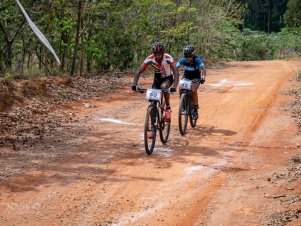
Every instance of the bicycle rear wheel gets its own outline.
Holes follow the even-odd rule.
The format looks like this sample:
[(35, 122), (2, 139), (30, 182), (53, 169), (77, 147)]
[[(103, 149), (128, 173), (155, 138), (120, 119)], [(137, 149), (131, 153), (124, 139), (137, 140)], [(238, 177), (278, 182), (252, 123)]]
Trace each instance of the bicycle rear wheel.
[(182, 93), (181, 96), (179, 106), (178, 121), (180, 134), (183, 135), (187, 134), (186, 133), (188, 120), (189, 110), (187, 98), (186, 93)]
[(170, 130), (171, 120), (166, 121), (164, 118), (164, 113), (166, 105), (164, 98), (163, 98), (161, 102), (162, 108), (160, 108), (160, 115), (159, 117), (160, 121), (160, 125), (159, 129), (160, 139), (163, 144), (167, 143), (169, 136)]
[(156, 115), (155, 110), (153, 105), (150, 105), (147, 110), (145, 121), (144, 136), (144, 138), (145, 150), (148, 155), (152, 154), (153, 151), (155, 146), (156, 136), (156, 126), (154, 125), (155, 123)]

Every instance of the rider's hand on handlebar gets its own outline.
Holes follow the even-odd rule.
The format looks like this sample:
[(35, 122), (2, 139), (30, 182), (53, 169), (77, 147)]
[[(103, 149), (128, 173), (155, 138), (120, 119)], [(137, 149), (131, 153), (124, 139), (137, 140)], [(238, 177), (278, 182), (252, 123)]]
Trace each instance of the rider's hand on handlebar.
[(170, 87), (170, 90), (169, 90), (172, 94), (172, 92), (176, 92), (176, 88), (174, 87)]
[(200, 83), (203, 84), (205, 83), (205, 75), (202, 75), (200, 79)]
[(139, 87), (137, 86), (132, 86), (132, 90), (134, 91), (138, 91), (139, 89)]

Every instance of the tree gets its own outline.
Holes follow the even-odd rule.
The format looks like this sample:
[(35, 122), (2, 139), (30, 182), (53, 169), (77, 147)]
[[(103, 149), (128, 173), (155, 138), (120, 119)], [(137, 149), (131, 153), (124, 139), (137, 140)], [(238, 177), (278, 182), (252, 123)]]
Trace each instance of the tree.
[(4, 56), (5, 66), (8, 70), (12, 68), (13, 61), (13, 45), (16, 40), (21, 33), (21, 31), (25, 23), (25, 18), (20, 14), (21, 15), (16, 14), (16, 7), (13, 2), (9, 1), (5, 1), (0, 4), (0, 31), (4, 40), (5, 45), (4, 48)]
[[(110, 71), (130, 70), (137, 67), (146, 56), (150, 54), (150, 47), (153, 42), (159, 40), (165, 42), (167, 52), (171, 52), (175, 59), (179, 58), (185, 45), (192, 44), (204, 59), (253, 59), (274, 58), (278, 53), (282, 57), (299, 51), (298, 31), (287, 30), (280, 36), (270, 36), (264, 33), (245, 32), (247, 27), (258, 30), (269, 32), (278, 31), (283, 27), (283, 16), (287, 0), (201, 0), (197, 1), (187, 0), (99, 0), (95, 1), (87, 0), (49, 0), (45, 1), (21, 0), (32, 19), (49, 40), (58, 54), (62, 64), (61, 69), (55, 63), (54, 58), (44, 50), (43, 46), (33, 34), (29, 27), (24, 25), (25, 21), (15, 1), (3, 0), (0, 3), (0, 70), (12, 68), (14, 72), (28, 74), (46, 72), (53, 74), (68, 72), (73, 75), (78, 74), (95, 74), (99, 72)], [(290, 0), (285, 18), (286, 24), (293, 27), (300, 27), (300, 0)], [(263, 51), (257, 51), (252, 45), (258, 41), (262, 43), (255, 45)], [(282, 42), (289, 41), (289, 45)]]
[(199, 27), (197, 32), (193, 34), (197, 49), (197, 52), (201, 53), (204, 58), (222, 58), (227, 59), (232, 57), (236, 50), (236, 48), (239, 48), (239, 40), (237, 37), (239, 34), (238, 26), (242, 23), (241, 18), (244, 11), (243, 5), (231, 0), (224, 1), (224, 0), (203, 0), (194, 6), (199, 9), (198, 18), (197, 18)]
[(269, 33), (272, 32), (276, 32), (280, 31), (280, 29), (284, 27), (284, 23), (283, 16), (285, 12), (288, 0), (276, 0), (278, 1), (270, 0), (239, 0), (239, 2), (247, 3), (248, 10), (245, 16), (244, 21), (244, 27), (247, 28), (251, 28), (251, 29), (264, 31)]
[(75, 71), (75, 67), (77, 55), (78, 51), (80, 35), (80, 31), (82, 19), (82, 0), (79, 0), (78, 3), (77, 19), (76, 34), (74, 50), (72, 63), (71, 70), (71, 76), (73, 76)]
[(284, 16), (286, 25), (289, 27), (293, 28), (300, 27), (301, 25), (301, 0), (289, 0), (287, 7), (287, 10)]

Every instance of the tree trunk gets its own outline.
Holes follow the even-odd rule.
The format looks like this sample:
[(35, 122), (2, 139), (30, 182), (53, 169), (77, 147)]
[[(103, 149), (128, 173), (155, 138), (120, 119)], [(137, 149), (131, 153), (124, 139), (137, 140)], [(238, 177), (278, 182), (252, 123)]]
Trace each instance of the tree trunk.
[(9, 41), (10, 42), (6, 42), (5, 55), (4, 54), (5, 58), (5, 67), (10, 70), (12, 67), (12, 47), (13, 43)]
[[(28, 71), (31, 67), (32, 61), (31, 63), (32, 59), (33, 49), (31, 46), (29, 46), (27, 52), (28, 50), (27, 65), (27, 69)], [(28, 41), (30, 43), (32, 43), (32, 39), (30, 37)]]
[(23, 47), (22, 51), (23, 50), (22, 56), (21, 69), (21, 73), (23, 76), (24, 72), (24, 68), (26, 56), (26, 45), (25, 41), (26, 43), (24, 36), (22, 38), (22, 43)]
[(49, 70), (48, 61), (48, 51), (47, 47), (44, 46), (43, 48), (44, 56), (44, 62), (45, 72), (45, 76), (46, 76), (50, 75), (48, 74)]
[(79, 40), (80, 26), (81, 18), (82, 4), (82, 0), (79, 0), (78, 5), (78, 11), (77, 26), (76, 37), (74, 50), (73, 55), (72, 65), (71, 68), (71, 76), (73, 76), (74, 75), (76, 62), (77, 55), (79, 44)]
[(12, 50), (13, 44), (16, 39), (20, 34), (23, 27), (25, 23), (25, 17), (19, 25), (17, 30), (13, 36), (14, 37), (10, 38), (10, 32), (8, 28), (3, 24), (0, 22), (0, 31), (2, 31), (5, 41), (6, 44), (5, 51), (4, 55), (5, 65), (7, 69), (11, 69), (12, 67), (12, 62), (13, 52)]
[(30, 66), (32, 62), (31, 61), (32, 57), (32, 53), (31, 49), (28, 53), (27, 64), (27, 70), (28, 70), (32, 67)]
[(66, 46), (67, 40), (67, 36), (65, 31), (64, 30), (61, 34), (61, 43), (65, 44), (63, 46), (62, 44), (60, 48), (61, 54), (61, 68), (62, 72), (65, 72), (66, 60), (67, 50)]
[(81, 16), (80, 25), (81, 29), (80, 42), (80, 76), (84, 75), (83, 74), (84, 66), (84, 29), (83, 31), (84, 27), (83, 25), (84, 21), (83, 16), (81, 11)]
[[(87, 73), (90, 73), (91, 72), (92, 60), (91, 56), (88, 54), (86, 57), (87, 69)], [(92, 31), (93, 30), (89, 29), (88, 36), (88, 40), (91, 40), (92, 36)]]
[[(190, 30), (188, 25), (187, 32), (187, 44), (191, 43), (190, 42)], [(189, 24), (191, 21), (191, 15), (190, 11), (189, 11), (188, 20)], [(189, 2), (189, 10), (191, 9), (192, 5), (192, 0), (187, 1)]]
[(268, 1), (268, 23), (267, 32), (270, 33), (271, 31), (271, 17), (272, 5), (271, 1)]
[(42, 70), (42, 64), (43, 66), (42, 60), (43, 62), (42, 57), (42, 47), (40, 46), (38, 46), (36, 52), (36, 54), (39, 60), (39, 70)]

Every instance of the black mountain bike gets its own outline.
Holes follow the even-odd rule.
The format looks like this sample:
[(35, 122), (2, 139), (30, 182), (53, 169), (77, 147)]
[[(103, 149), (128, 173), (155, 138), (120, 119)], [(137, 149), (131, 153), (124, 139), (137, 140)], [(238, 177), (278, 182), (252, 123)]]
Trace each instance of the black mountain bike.
[(178, 119), (179, 129), (181, 135), (185, 135), (187, 131), (188, 118), (189, 119), (191, 127), (195, 128), (197, 121), (198, 120), (193, 118), (193, 112), (194, 110), (191, 101), (191, 87), (192, 83), (199, 83), (198, 79), (193, 80), (183, 79), (179, 81), (180, 94), (181, 92), (179, 107)]
[(138, 92), (142, 93), (147, 92), (146, 97), (148, 101), (148, 106), (145, 121), (144, 134), (144, 138), (145, 150), (148, 155), (152, 154), (155, 146), (157, 129), (160, 135), (160, 139), (163, 144), (167, 143), (170, 131), (171, 120), (164, 120), (164, 114), (166, 107), (165, 101), (163, 93), (168, 93), (170, 89), (146, 89), (138, 88)]

